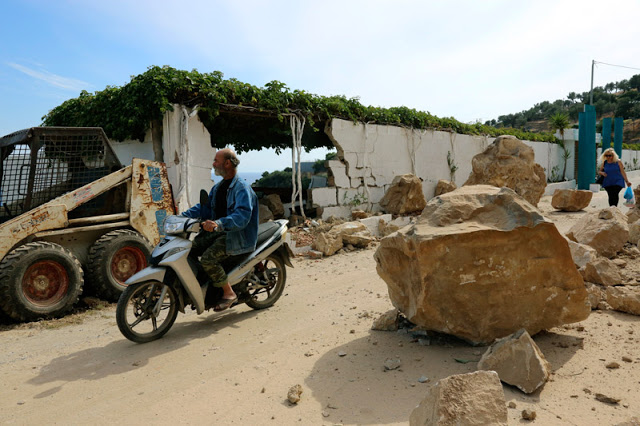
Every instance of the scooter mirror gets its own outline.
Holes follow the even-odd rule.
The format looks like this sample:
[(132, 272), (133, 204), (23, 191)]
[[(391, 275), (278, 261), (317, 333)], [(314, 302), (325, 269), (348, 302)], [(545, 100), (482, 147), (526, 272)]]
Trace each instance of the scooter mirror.
[(200, 204), (201, 206), (205, 205), (208, 206), (209, 204), (209, 199), (208, 194), (205, 189), (201, 189), (200, 194)]

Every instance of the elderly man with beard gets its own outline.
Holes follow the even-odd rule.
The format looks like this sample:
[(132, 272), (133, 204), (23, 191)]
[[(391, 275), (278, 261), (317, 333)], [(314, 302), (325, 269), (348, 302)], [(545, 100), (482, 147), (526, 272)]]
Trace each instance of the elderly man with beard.
[(183, 216), (201, 219), (203, 232), (197, 235), (193, 242), (192, 255), (201, 256), (200, 262), (206, 272), (210, 277), (213, 285), (222, 288), (223, 294), (221, 301), (214, 307), (214, 311), (222, 311), (230, 307), (237, 302), (237, 296), (228, 282), (226, 273), (221, 265), (222, 261), (228, 257), (252, 252), (256, 248), (259, 219), (259, 212), (257, 196), (250, 186), (236, 174), (239, 160), (234, 152), (227, 148), (216, 152), (213, 163), (215, 174), (222, 177), (222, 181), (214, 185), (209, 194), (209, 205), (204, 206), (199, 203), (182, 213)]

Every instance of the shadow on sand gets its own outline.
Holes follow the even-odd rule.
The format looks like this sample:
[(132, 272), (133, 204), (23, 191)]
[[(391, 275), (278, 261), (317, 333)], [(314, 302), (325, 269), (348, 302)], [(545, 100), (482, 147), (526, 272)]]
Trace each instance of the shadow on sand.
[[(472, 346), (456, 338), (442, 339), (424, 347), (410, 334), (401, 334), (390, 332), (371, 331), (369, 336), (338, 346), (321, 356), (314, 366), (313, 373), (304, 381), (323, 408), (323, 417), (317, 421), (350, 424), (384, 424), (407, 422), (412, 411), (426, 395), (427, 389), (441, 379), (451, 375), (475, 372), (477, 363), (487, 347)], [(533, 337), (555, 371), (572, 358), (581, 345), (574, 336), (545, 332)], [(384, 364), (388, 358), (401, 360), (401, 367), (395, 370), (385, 371)], [(513, 387), (504, 384), (506, 395), (511, 391), (526, 395)], [(539, 391), (527, 397), (539, 400)], [(420, 382), (428, 378), (426, 383)]]

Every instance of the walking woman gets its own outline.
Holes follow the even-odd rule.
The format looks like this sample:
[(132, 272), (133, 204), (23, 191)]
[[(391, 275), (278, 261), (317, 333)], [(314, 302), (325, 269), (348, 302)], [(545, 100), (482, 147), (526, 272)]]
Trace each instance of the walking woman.
[(616, 153), (613, 148), (608, 148), (603, 152), (598, 161), (600, 165), (598, 173), (604, 177), (603, 186), (608, 195), (609, 206), (618, 206), (619, 194), (620, 190), (624, 188), (624, 185), (631, 186), (631, 182), (629, 181), (625, 172), (623, 164)]

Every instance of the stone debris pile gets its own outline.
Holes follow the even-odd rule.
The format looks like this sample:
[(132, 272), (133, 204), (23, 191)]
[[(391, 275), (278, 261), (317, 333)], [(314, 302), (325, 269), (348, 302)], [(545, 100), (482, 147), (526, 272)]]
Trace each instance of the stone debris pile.
[[(585, 282), (591, 309), (611, 309), (635, 315), (640, 315), (640, 266), (636, 259), (640, 258), (640, 251), (637, 246), (640, 239), (640, 216), (636, 216), (635, 208), (631, 210), (625, 215), (616, 206), (588, 213), (575, 224), (566, 235), (575, 265)], [(627, 221), (637, 219), (632, 224)]]

